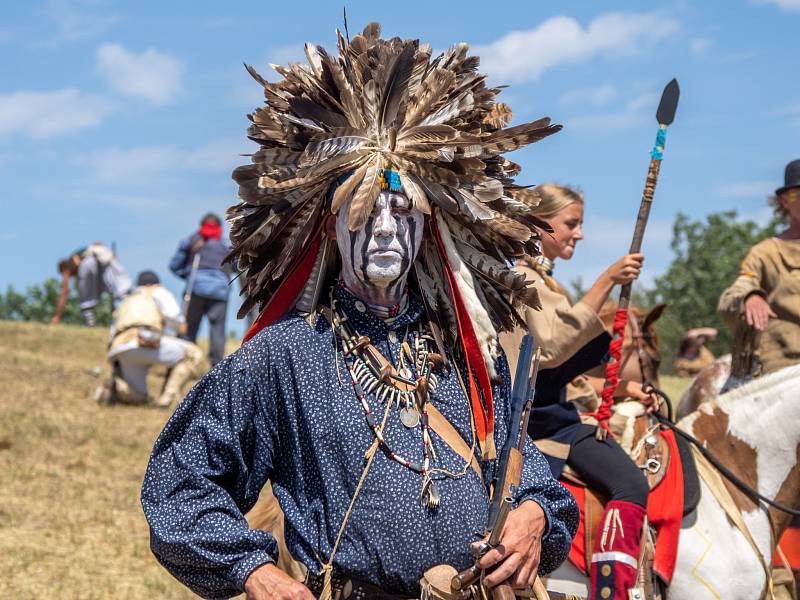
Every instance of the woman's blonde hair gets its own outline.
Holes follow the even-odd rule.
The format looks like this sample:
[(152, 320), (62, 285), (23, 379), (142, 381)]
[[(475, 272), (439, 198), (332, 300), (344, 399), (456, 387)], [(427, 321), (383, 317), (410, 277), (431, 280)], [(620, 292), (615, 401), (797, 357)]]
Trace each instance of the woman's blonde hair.
[[(574, 188), (553, 183), (538, 184), (535, 189), (540, 198), (540, 202), (534, 211), (534, 215), (544, 221), (548, 221), (566, 207), (576, 203), (584, 205), (584, 197), (582, 192)], [(532, 260), (526, 260), (526, 264), (539, 273), (548, 288), (566, 297), (572, 303), (569, 293), (552, 276), (540, 263)]]
[(574, 188), (553, 183), (546, 183), (536, 186), (535, 191), (539, 194), (540, 202), (534, 211), (534, 215), (545, 221), (554, 216), (563, 209), (568, 206), (575, 203), (584, 204), (584, 197), (582, 192)]

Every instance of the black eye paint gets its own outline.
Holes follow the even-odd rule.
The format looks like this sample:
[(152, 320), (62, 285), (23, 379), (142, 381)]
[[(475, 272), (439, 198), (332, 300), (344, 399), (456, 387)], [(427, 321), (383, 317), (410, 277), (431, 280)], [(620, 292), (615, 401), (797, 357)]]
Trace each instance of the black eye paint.
[[(364, 238), (360, 252), (361, 266), (364, 283), (369, 283), (369, 278), (366, 269), (368, 253), (367, 253), (371, 235), (370, 235), (373, 230), (375, 217), (370, 215), (363, 230), (364, 234)], [(355, 254), (351, 260), (355, 261)], [(355, 262), (354, 265), (354, 273), (355, 271)]]

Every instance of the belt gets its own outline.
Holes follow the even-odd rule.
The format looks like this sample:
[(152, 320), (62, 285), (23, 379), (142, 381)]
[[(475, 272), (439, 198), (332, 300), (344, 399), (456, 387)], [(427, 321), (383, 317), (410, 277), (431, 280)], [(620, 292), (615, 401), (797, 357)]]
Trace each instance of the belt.
[[(331, 585), (332, 585), (331, 594), (332, 600), (415, 600), (407, 596), (401, 596), (386, 592), (375, 586), (364, 582), (341, 575), (333, 575)], [(322, 575), (315, 575), (310, 572), (306, 575), (305, 585), (318, 597), (323, 588), (324, 578)]]

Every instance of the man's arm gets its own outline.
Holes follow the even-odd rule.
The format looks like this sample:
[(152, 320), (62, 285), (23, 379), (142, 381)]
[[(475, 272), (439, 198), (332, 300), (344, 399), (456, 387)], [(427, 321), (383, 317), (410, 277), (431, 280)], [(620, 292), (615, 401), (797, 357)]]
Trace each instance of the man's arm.
[(767, 293), (763, 288), (764, 262), (762, 255), (763, 247), (759, 244), (750, 250), (742, 262), (739, 275), (732, 285), (723, 292), (719, 299), (718, 310), (725, 321), (734, 330), (740, 318), (744, 315), (749, 325), (754, 326), (758, 329), (764, 329), (770, 316), (775, 317), (767, 302)]
[(187, 279), (191, 271), (190, 258), (190, 238), (186, 238), (180, 242), (176, 251), (169, 263), (170, 270), (177, 276), (183, 279)]
[(184, 317), (175, 297), (165, 288), (160, 286), (153, 294), (153, 298), (161, 314), (167, 325), (180, 334), (180, 330), (185, 321)]
[[(178, 408), (157, 440), (146, 473), (142, 491), (142, 504), (151, 530), (151, 549), (159, 561), (177, 578), (201, 596), (208, 598), (227, 598), (242, 592), (247, 579), (256, 568), (277, 559), (277, 543), (269, 533), (250, 529), (242, 513), (253, 506), (264, 483), (271, 473), (276, 421), (272, 380), (269, 373), (258, 373), (257, 380), (244, 366), (248, 364), (269, 364), (266, 349), (257, 347), (242, 350), (226, 360), (202, 379)], [(259, 352), (256, 360), (241, 353)]]
[(60, 323), (69, 293), (69, 285), (71, 277), (71, 273), (65, 269), (62, 273), (62, 283), (60, 293), (56, 304), (55, 311), (50, 323), (52, 326)]

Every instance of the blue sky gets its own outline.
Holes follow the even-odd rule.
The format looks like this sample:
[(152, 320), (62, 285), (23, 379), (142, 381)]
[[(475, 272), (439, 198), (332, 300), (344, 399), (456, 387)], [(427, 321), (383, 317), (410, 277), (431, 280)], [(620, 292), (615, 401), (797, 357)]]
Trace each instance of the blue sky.
[[(342, 2), (114, 2), (98, 0), (5, 3), (0, 21), (0, 147), (0, 252), (4, 258), (0, 284), (23, 288), (55, 274), (56, 258), (92, 240), (115, 241), (120, 258), (132, 273), (153, 267), (176, 294), (182, 287), (165, 266), (179, 239), (193, 230), (204, 211), (221, 211), (236, 200), (230, 173), (252, 147), (245, 138), (246, 116), (261, 100), (258, 85), (243, 71), (242, 62), (253, 64), (265, 77), (275, 78), (267, 63), (301, 60), (303, 41), (334, 47), (334, 29), (342, 24)], [(456, 2), (347, 2), (351, 32), (372, 20), (382, 21), (385, 35), (422, 38), (439, 51), (456, 41), (466, 41), (483, 57), (482, 66), (495, 84), (512, 84), (501, 96), (514, 107), (516, 122), (548, 115), (565, 126), (561, 133), (518, 153), (524, 184), (557, 181), (580, 186), (587, 195), (586, 236), (573, 260), (558, 267), (564, 281), (580, 275), (587, 284), (628, 247), (656, 126), (654, 116), (661, 88), (674, 76), (683, 88), (677, 118), (669, 133), (664, 163), (645, 243), (647, 281), (669, 265), (671, 224), (678, 210), (695, 217), (730, 208), (762, 221), (768, 216), (764, 198), (782, 182), (784, 164), (800, 155), (800, 84), (796, 63), (800, 48), (800, 0), (739, 0), (692, 2), (530, 2), (507, 0), (501, 4), (463, 0)]]

